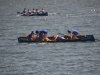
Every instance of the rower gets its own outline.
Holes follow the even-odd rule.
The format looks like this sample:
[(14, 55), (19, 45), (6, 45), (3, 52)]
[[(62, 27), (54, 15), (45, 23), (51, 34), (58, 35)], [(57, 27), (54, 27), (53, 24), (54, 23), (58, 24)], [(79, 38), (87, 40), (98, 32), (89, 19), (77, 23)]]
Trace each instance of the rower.
[(43, 40), (46, 41), (51, 41), (47, 36), (47, 32), (48, 34), (47, 30), (43, 30), (44, 34), (44, 36)]
[(35, 41), (36, 37), (34, 34), (34, 31), (33, 31), (27, 36), (27, 40), (31, 41)]
[(38, 9), (36, 9), (36, 14), (39, 14), (40, 13)]
[(64, 41), (69, 39), (67, 38), (62, 36), (56, 35), (55, 34), (53, 42), (54, 41)]
[(70, 39), (74, 39), (72, 40), (77, 39), (78, 39), (77, 35), (79, 34), (77, 30), (72, 30), (74, 31), (68, 30), (68, 33), (70, 33)]
[(41, 33), (37, 30), (34, 32), (36, 33), (36, 37), (39, 37), (39, 33)]
[(47, 30), (40, 30), (39, 33), (39, 41), (51, 41), (47, 36)]
[(28, 8), (27, 15), (31, 15), (31, 12)]
[(21, 14), (26, 14), (26, 9), (25, 7)]
[(42, 14), (46, 13), (44, 12), (46, 11), (42, 8), (43, 9), (39, 12)]
[(43, 30), (40, 30), (39, 33), (39, 41), (43, 41), (44, 35)]
[(32, 14), (36, 14), (36, 12), (34, 8), (31, 13)]

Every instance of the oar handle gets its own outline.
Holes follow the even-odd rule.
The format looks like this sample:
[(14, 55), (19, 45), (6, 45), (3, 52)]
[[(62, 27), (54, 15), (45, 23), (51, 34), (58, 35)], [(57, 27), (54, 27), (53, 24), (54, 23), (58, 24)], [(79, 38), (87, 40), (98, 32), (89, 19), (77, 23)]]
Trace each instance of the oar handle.
[(22, 14), (19, 12), (17, 12), (17, 14)]

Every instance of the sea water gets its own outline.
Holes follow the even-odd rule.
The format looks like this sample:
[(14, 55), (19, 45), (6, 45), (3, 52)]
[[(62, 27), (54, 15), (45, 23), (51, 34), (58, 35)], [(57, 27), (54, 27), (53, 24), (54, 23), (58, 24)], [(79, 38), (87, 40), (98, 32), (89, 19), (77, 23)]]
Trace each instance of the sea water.
[[(1, 0), (0, 3), (0, 75), (99, 75), (100, 73), (100, 0), (8, 0), (10, 1), (5, 0)], [(31, 31), (40, 30), (43, 29), (47, 29), (48, 31), (48, 36), (58, 35), (63, 36), (59, 34), (65, 34), (69, 35), (66, 30), (78, 30), (80, 35), (82, 34), (84, 35), (93, 34), (96, 40), (95, 42), (80, 42), (52, 43), (18, 43), (17, 37), (22, 36), (27, 36)], [(49, 16), (34, 16), (28, 17), (30, 16), (21, 16), (16, 13), (18, 12), (22, 12), (24, 8), (32, 10), (33, 8), (41, 10), (43, 7), (45, 11), (49, 12)]]

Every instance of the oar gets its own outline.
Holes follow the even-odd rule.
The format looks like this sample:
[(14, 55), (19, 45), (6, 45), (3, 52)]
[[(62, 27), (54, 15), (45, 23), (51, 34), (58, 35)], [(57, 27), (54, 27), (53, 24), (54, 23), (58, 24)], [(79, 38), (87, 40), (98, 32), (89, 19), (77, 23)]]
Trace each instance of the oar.
[(61, 13), (49, 13), (47, 14), (54, 15), (59, 14)]
[(17, 12), (17, 17), (21, 16), (21, 12)]
[(17, 12), (17, 14), (21, 14), (21, 12)]

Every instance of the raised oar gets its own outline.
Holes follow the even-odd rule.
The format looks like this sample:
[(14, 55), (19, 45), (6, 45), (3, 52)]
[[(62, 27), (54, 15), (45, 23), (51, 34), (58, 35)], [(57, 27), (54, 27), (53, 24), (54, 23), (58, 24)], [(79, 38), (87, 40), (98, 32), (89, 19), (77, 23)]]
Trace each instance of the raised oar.
[(17, 14), (22, 14), (19, 12), (17, 12)]

